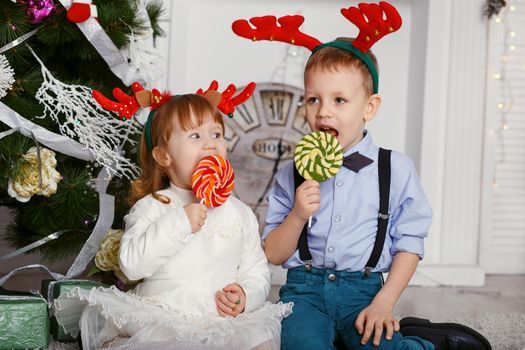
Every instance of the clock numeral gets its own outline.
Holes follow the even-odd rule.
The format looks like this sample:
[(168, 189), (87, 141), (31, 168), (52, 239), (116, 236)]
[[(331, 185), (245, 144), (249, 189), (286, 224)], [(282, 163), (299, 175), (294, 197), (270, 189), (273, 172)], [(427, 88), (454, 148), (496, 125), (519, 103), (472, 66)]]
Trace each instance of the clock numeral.
[(273, 121), (279, 121), (284, 119), (283, 110), (284, 101), (279, 98), (272, 100), (269, 101), (270, 105), (271, 116), (270, 119)]
[(246, 106), (242, 105), (236, 109), (244, 120), (245, 123), (249, 125), (254, 123), (254, 119), (252, 117), (249, 113)]
[(257, 115), (256, 107), (254, 103), (252, 98), (236, 108), (236, 115), (233, 119), (238, 126), (244, 131), (247, 132), (261, 125)]
[(272, 91), (270, 90), (261, 92), (261, 95), (267, 115), (268, 124), (273, 125), (285, 125), (290, 111), (291, 103), (293, 98), (293, 94), (285, 91)]

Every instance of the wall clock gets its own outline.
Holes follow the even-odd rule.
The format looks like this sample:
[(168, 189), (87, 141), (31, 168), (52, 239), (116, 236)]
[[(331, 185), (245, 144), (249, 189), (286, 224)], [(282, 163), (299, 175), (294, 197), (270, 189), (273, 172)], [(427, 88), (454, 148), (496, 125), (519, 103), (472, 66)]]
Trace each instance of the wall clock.
[(290, 85), (273, 83), (258, 83), (252, 98), (242, 105), (237, 107), (233, 118), (225, 120), (226, 127), (225, 136), (228, 143), (229, 159), (234, 167), (235, 175), (235, 195), (253, 209), (259, 221), (261, 231), (264, 226), (268, 202), (267, 198), (268, 192), (273, 182), (273, 177), (286, 160), (292, 159), (296, 143), (311, 130), (306, 122), (303, 90)]

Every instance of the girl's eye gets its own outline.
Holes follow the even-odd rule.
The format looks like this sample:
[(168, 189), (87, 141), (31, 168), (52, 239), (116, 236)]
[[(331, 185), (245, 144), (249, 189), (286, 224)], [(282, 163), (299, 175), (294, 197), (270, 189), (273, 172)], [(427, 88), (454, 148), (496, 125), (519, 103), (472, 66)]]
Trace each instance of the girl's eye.
[(307, 99), (307, 103), (310, 104), (314, 104), (318, 102), (318, 98), (316, 97), (310, 97)]
[(192, 133), (194, 134), (190, 134), (189, 137), (191, 139), (199, 139), (200, 137), (201, 136), (197, 133)]
[(223, 138), (222, 137), (222, 133), (217, 132), (213, 134), (213, 137), (217, 139)]
[(347, 101), (343, 98), (339, 97), (338, 96), (335, 100), (336, 103), (339, 104), (345, 103)]

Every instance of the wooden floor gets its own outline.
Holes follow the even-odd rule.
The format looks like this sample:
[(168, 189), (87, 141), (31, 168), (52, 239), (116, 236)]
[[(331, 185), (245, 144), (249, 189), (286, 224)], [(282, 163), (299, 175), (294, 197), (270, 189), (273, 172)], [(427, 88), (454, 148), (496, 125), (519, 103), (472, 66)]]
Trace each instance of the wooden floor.
[[(486, 313), (514, 313), (525, 312), (525, 275), (487, 275), (485, 287), (408, 287), (403, 294), (397, 304), (394, 313), (398, 319), (408, 316), (413, 316), (427, 318), (439, 322), (447, 321), (465, 315), (475, 316)], [(270, 301), (278, 301), (278, 286), (273, 286), (269, 297)]]

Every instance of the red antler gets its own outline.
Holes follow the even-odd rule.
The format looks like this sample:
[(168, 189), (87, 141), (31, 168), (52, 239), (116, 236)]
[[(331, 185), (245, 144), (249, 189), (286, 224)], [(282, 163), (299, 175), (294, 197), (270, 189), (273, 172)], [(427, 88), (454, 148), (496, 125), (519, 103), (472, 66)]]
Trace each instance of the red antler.
[[(370, 3), (372, 4), (362, 3), (358, 4), (359, 8), (355, 7), (343, 8), (340, 13), (358, 27), (360, 31), (358, 36), (353, 42), (353, 46), (364, 52), (368, 51), (372, 45), (384, 36), (397, 30), (401, 27), (402, 21), (401, 17), (396, 9), (390, 4), (386, 2), (381, 2), (378, 4)], [(387, 18), (383, 19), (383, 12)]]
[[(236, 20), (232, 25), (232, 30), (239, 36), (250, 39), (254, 41), (259, 40), (274, 40), (305, 47), (312, 50), (322, 42), (314, 38), (303, 33), (298, 29), (304, 21), (304, 17), (300, 15), (288, 15), (278, 19), (274, 16), (253, 17), (248, 21), (255, 26), (255, 30), (245, 19)], [(277, 25), (277, 21), (281, 25)]]
[(239, 94), (232, 98), (236, 91), (236, 85), (230, 84), (222, 94), (218, 92), (218, 81), (213, 80), (209, 87), (206, 91), (199, 89), (195, 94), (201, 95), (205, 97), (212, 103), (217, 106), (219, 110), (230, 117), (232, 117), (236, 106), (241, 104), (250, 98), (256, 88), (256, 84), (253, 82), (249, 83)]
[(215, 80), (213, 80), (210, 84), (209, 88), (205, 91), (201, 90), (203, 89), (201, 88), (198, 90), (197, 90), (196, 94), (203, 96), (204, 96), (211, 91), (217, 91), (218, 89), (218, 82)]
[(97, 90), (92, 90), (92, 95), (94, 98), (104, 109), (116, 112), (122, 117), (129, 120), (137, 111), (140, 107), (149, 107), (153, 110), (158, 108), (172, 96), (169, 92), (160, 93), (157, 89), (147, 90), (144, 89), (141, 84), (134, 82), (132, 86), (133, 95), (128, 95), (118, 88), (113, 89), (113, 96), (120, 102), (116, 102), (107, 98)]
[[(96, 90), (92, 90), (92, 95), (94, 98), (104, 109), (116, 112), (118, 113), (118, 115), (126, 119), (130, 119), (136, 112), (140, 107), (138, 102), (134, 95), (130, 96), (126, 94), (119, 88), (115, 88), (113, 91), (113, 96), (120, 102), (116, 102), (105, 97), (103, 94)], [(144, 90), (141, 84), (134, 82), (132, 85), (132, 89), (134, 93)]]

